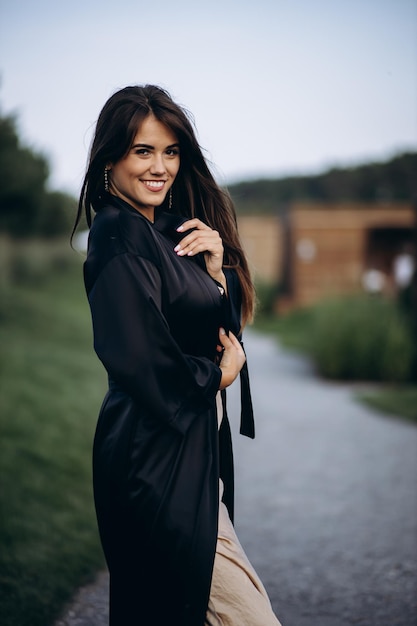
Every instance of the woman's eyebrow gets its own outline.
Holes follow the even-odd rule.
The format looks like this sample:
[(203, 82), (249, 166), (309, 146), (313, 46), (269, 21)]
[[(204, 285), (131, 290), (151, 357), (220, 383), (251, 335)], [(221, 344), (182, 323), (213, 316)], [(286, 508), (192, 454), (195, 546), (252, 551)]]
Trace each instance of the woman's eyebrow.
[(154, 149), (154, 146), (148, 144), (142, 143), (137, 143), (132, 145), (132, 149), (135, 148), (141, 147), (142, 148)]
[[(149, 144), (141, 143), (137, 143), (133, 145), (131, 149), (138, 148), (145, 148), (150, 150), (154, 150), (156, 148), (155, 147)], [(179, 143), (175, 143), (173, 144), (169, 145), (164, 149), (170, 149), (179, 147)]]

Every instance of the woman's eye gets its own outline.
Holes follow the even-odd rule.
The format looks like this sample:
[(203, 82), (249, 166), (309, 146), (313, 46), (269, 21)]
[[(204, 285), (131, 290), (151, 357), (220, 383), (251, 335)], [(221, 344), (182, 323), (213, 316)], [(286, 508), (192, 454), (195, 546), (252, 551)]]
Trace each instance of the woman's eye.
[(173, 149), (168, 149), (166, 152), (168, 156), (174, 156), (179, 155), (179, 149), (177, 148), (171, 148)]
[(149, 153), (149, 151), (147, 149), (143, 148), (139, 148), (135, 150), (135, 154), (140, 155), (148, 155)]

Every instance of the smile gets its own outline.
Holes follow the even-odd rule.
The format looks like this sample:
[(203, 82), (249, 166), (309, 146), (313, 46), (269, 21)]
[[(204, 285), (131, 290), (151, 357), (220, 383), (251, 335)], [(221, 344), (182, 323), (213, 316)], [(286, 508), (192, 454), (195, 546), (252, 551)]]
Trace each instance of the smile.
[(166, 181), (162, 180), (160, 181), (149, 181), (143, 180), (145, 181), (141, 181), (147, 188), (153, 191), (157, 191), (162, 190), (164, 186)]

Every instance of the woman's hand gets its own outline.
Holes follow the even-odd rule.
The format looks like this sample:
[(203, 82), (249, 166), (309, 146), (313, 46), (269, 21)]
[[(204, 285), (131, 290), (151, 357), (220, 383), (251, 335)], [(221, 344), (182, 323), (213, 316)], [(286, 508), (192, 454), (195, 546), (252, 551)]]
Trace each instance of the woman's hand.
[(191, 233), (187, 234), (174, 249), (179, 256), (192, 256), (204, 251), (207, 270), (210, 276), (219, 282), (226, 288), (226, 281), (222, 270), (223, 262), (223, 247), (222, 240), (218, 232), (212, 229), (197, 218), (186, 220), (176, 231), (183, 232), (193, 229)]
[(220, 385), (220, 389), (224, 389), (234, 382), (243, 366), (246, 360), (246, 358), (242, 347), (237, 338), (230, 332), (228, 337), (225, 332), (225, 331), (222, 327), (219, 332), (219, 337), (221, 345), (223, 348), (223, 354), (219, 366), (222, 372), (222, 376)]

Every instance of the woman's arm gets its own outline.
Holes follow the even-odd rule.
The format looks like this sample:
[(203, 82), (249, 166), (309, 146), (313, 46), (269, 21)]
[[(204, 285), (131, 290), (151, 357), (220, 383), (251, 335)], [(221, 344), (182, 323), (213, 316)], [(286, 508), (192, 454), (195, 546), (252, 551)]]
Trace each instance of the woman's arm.
[(161, 311), (162, 284), (158, 269), (151, 261), (125, 252), (111, 259), (102, 270), (89, 294), (89, 300), (92, 313), (95, 349), (109, 374), (132, 398), (148, 409), (149, 413), (157, 418), (170, 423), (184, 433), (192, 420), (212, 402), (221, 384), (222, 370), (209, 359), (183, 354), (171, 334), (167, 323)]
[[(205, 257), (207, 271), (214, 280), (221, 284), (227, 296), (228, 289), (226, 277), (223, 271), (223, 247), (222, 240), (218, 232), (196, 218), (187, 221), (177, 228), (178, 232), (192, 231), (183, 238), (175, 248), (175, 250), (179, 256), (191, 256), (203, 252)], [(222, 374), (220, 389), (226, 388), (236, 379), (245, 362), (246, 358), (241, 345), (232, 332), (227, 336), (222, 328), (219, 335), (221, 348), (223, 352), (220, 367)]]

